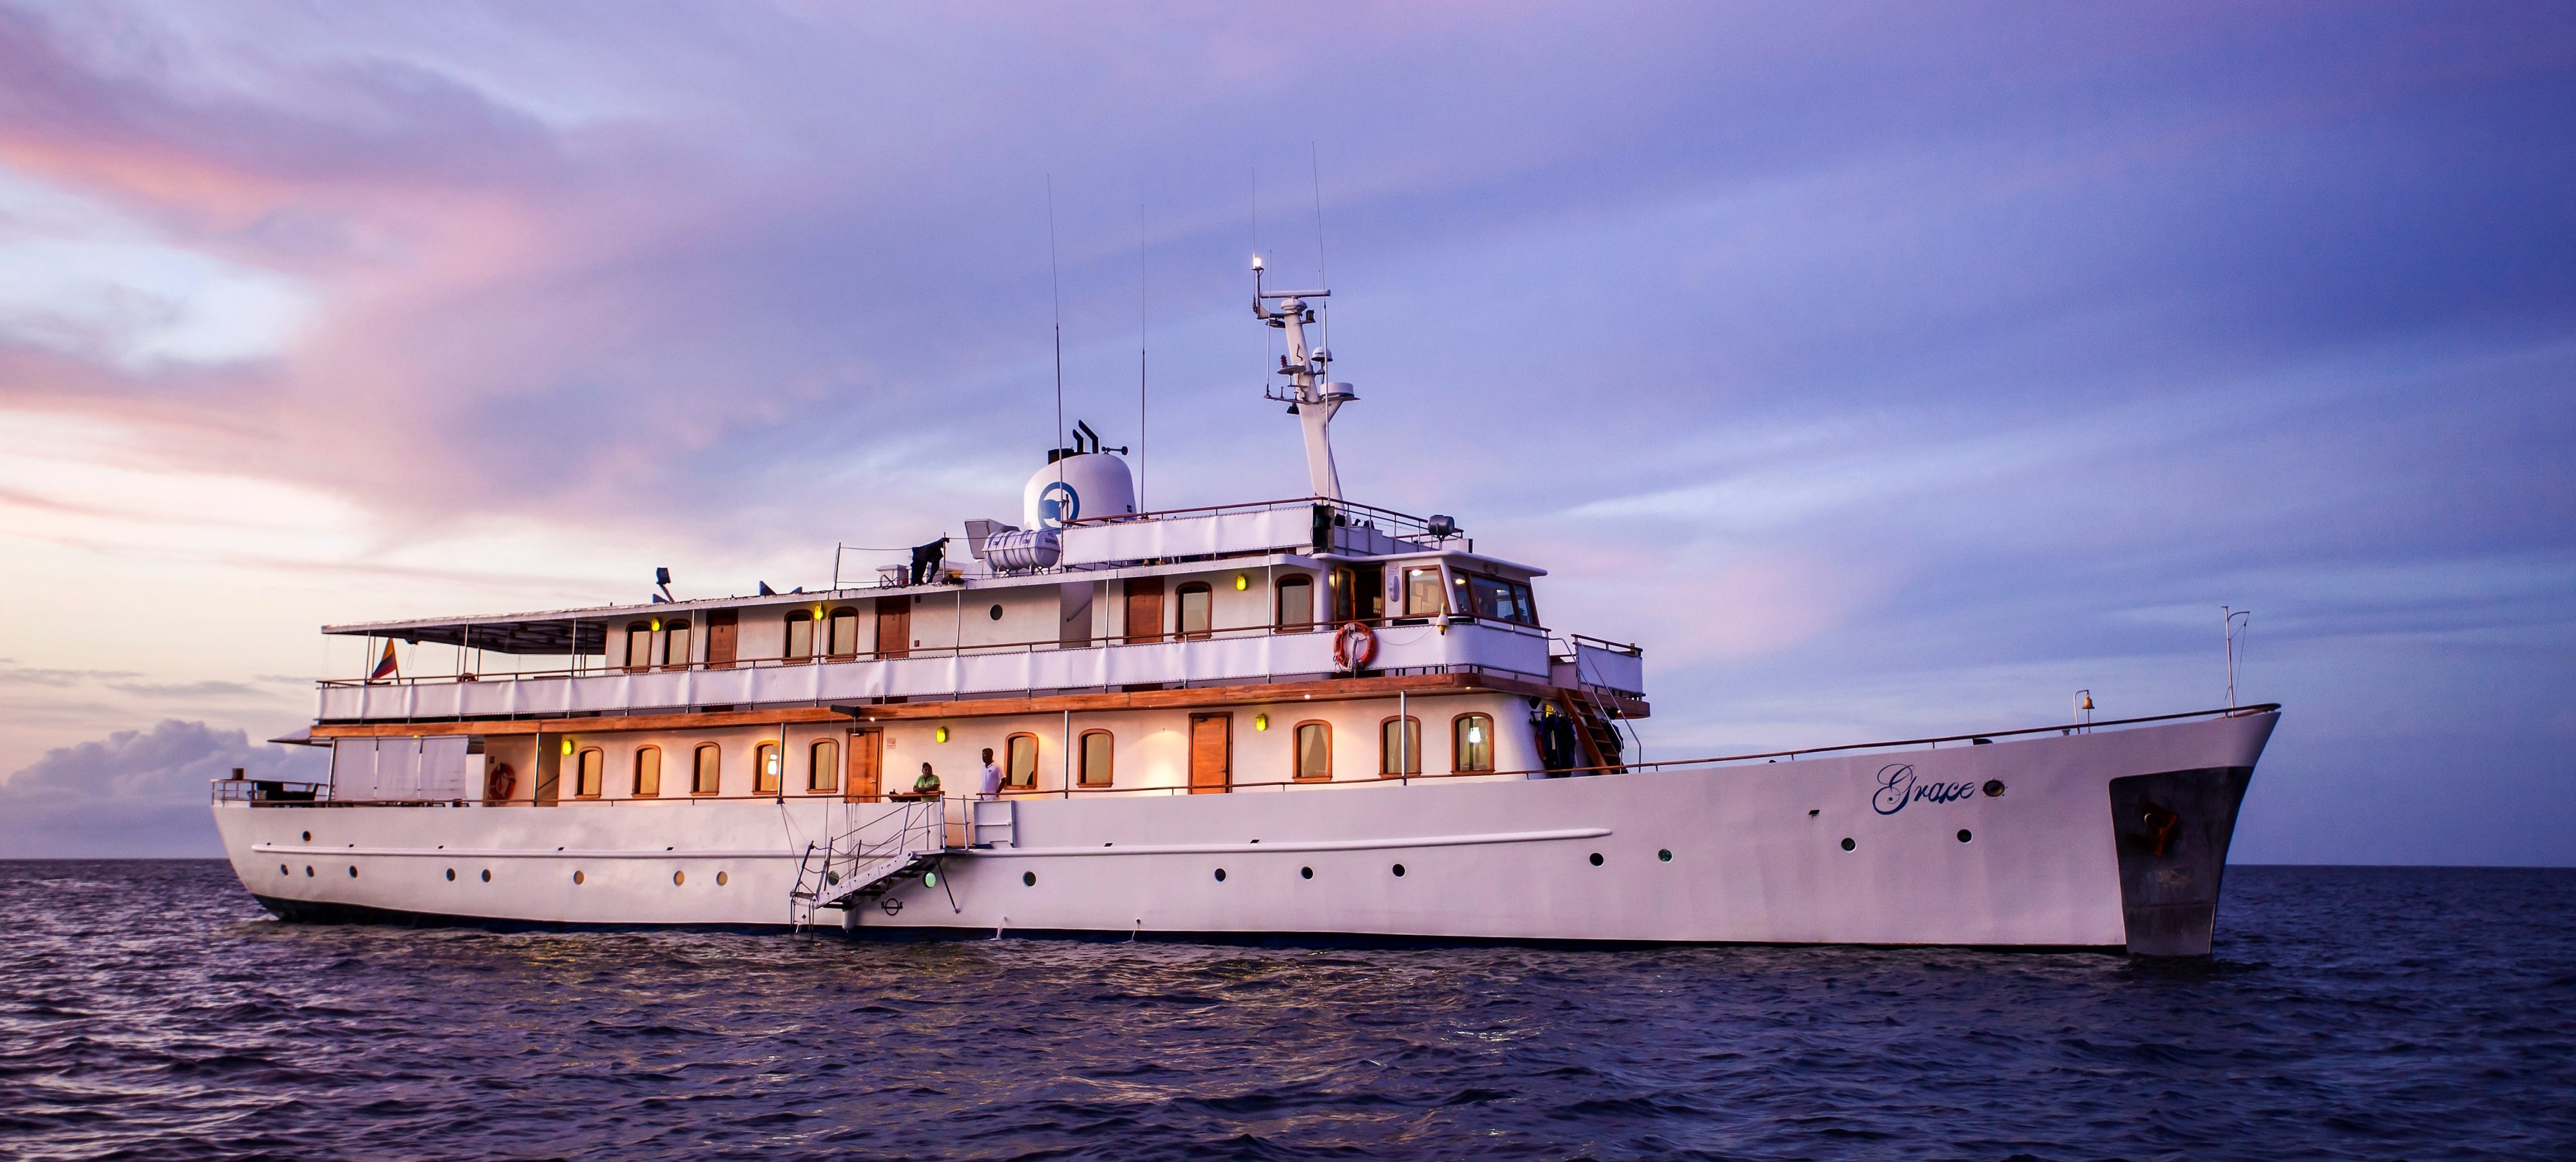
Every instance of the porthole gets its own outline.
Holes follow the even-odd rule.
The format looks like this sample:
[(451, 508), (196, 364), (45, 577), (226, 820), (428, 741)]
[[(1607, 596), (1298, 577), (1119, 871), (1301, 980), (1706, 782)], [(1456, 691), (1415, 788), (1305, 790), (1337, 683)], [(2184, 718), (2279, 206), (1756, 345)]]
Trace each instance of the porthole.
[(1971, 830), (1963, 828), (1957, 832), (1957, 840), (1963, 844), (1971, 842), (1972, 838)]
[(1392, 874), (1397, 877), (1403, 877), (1406, 873), (1405, 865), (1399, 863), (1392, 866)]
[(1604, 865), (1604, 858), (1602, 854), (1598, 852), (1590, 853), (1589, 861), (1592, 866), (1598, 867)]
[(445, 870), (445, 877), (447, 881), (453, 882), (456, 878), (456, 873), (453, 867)]
[(988, 613), (989, 619), (997, 621), (1003, 617), (1003, 608), (1000, 604), (995, 604), (990, 607)]
[(314, 868), (310, 865), (307, 865), (304, 870), (308, 878), (312, 878), (315, 874)]
[(572, 875), (573, 882), (577, 885), (583, 884), (586, 879), (584, 872), (577, 870)]
[(1036, 877), (1033, 871), (1023, 873), (1022, 880), (1024, 886), (1034, 886), (1036, 881)]
[(291, 875), (289, 867), (287, 864), (281, 863), (280, 868), (281, 875)]
[(310, 842), (312, 839), (312, 834), (309, 830), (301, 833), (303, 842)]
[(718, 887), (726, 886), (729, 882), (729, 873), (720, 870), (716, 877), (716, 883)]
[(486, 883), (491, 882), (492, 874), (488, 869), (484, 869), (480, 874), (481, 880)]
[(1982, 788), (1983, 794), (1989, 797), (1999, 797), (2006, 791), (2006, 785), (1999, 779), (1990, 779), (1984, 783)]
[(1301, 867), (1301, 878), (1311, 880), (1314, 875), (1313, 869), (1310, 866), (1306, 867)]
[(1853, 851), (1856, 847), (1856, 841), (1852, 838), (1847, 837), (1842, 839), (1840, 845), (1843, 850), (1848, 851)]
[(672, 881), (675, 886), (680, 886), (685, 884), (685, 871), (679, 870), (675, 870), (672, 877)]
[(1673, 855), (1669, 849), (1660, 849), (1658, 853), (1659, 862), (1671, 862)]
[(357, 878), (359, 873), (356, 867), (352, 865), (347, 870), (350, 878)]
[(1214, 872), (1215, 881), (1222, 882), (1228, 877), (1224, 868), (1217, 868)]

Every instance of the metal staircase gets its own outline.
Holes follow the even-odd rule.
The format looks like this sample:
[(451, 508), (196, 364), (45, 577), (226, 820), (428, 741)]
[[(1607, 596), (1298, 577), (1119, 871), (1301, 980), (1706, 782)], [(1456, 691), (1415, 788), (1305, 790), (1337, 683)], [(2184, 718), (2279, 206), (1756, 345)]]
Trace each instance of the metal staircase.
[(851, 909), (883, 896), (901, 882), (930, 870), (947, 854), (945, 808), (940, 799), (896, 803), (825, 842), (809, 843), (800, 860), (796, 885), (790, 892), (791, 923), (800, 931), (813, 924), (817, 911), (827, 908)]

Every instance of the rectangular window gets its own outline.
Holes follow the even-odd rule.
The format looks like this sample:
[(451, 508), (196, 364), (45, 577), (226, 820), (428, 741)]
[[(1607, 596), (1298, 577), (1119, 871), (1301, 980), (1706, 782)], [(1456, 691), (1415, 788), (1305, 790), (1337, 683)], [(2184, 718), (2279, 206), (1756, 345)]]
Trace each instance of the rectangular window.
[(828, 653), (835, 658), (845, 658), (854, 657), (858, 651), (858, 636), (859, 614), (855, 608), (842, 608), (831, 612), (828, 623), (829, 629)]
[(637, 797), (656, 797), (659, 792), (661, 753), (657, 747), (646, 746), (638, 749), (635, 760), (633, 795)]
[(650, 622), (636, 622), (627, 626), (626, 647), (626, 668), (631, 672), (641, 672), (652, 665), (652, 650), (656, 640)]
[(1442, 613), (1445, 608), (1444, 582), (1441, 569), (1436, 566), (1407, 568), (1404, 572), (1404, 617), (1431, 617)]
[(1464, 714), (1453, 719), (1453, 769), (1457, 771), (1490, 771), (1494, 770), (1493, 749), (1493, 726), (1491, 717), (1483, 714)]
[(1212, 633), (1212, 593), (1209, 584), (1192, 582), (1181, 586), (1177, 589), (1178, 605), (1178, 633), (1184, 638), (1206, 638)]
[(700, 795), (714, 795), (720, 792), (720, 748), (715, 744), (705, 744), (696, 748), (694, 755), (692, 793)]
[(687, 668), (691, 660), (691, 624), (685, 620), (674, 620), (663, 623), (661, 641), (657, 648), (657, 661), (669, 668)]
[(1466, 599), (1464, 612), (1481, 619), (1533, 626), (1539, 625), (1527, 583), (1510, 581), (1482, 574), (1467, 573), (1461, 575)]
[(822, 740), (813, 744), (809, 752), (809, 770), (808, 791), (816, 793), (828, 793), (838, 790), (840, 754), (838, 742), (831, 740)]
[(1402, 719), (1390, 718), (1383, 721), (1381, 733), (1381, 775), (1388, 777), (1420, 773), (1420, 724), (1417, 718), (1408, 716)]
[(1007, 739), (1004, 785), (1013, 788), (1034, 788), (1038, 759), (1038, 742), (1036, 736), (1029, 734), (1013, 734)]
[(1284, 632), (1301, 632), (1312, 629), (1314, 620), (1313, 584), (1309, 575), (1295, 574), (1280, 579), (1277, 588), (1277, 628)]
[(755, 794), (776, 794), (780, 787), (782, 758), (778, 744), (764, 741), (755, 747)]
[(578, 756), (576, 776), (576, 797), (595, 798), (601, 796), (604, 780), (604, 752), (597, 748), (583, 749)]
[(1112, 734), (1107, 731), (1088, 731), (1081, 736), (1080, 781), (1083, 786), (1098, 787), (1111, 785), (1113, 781), (1114, 743)]
[(1294, 735), (1295, 755), (1294, 778), (1301, 780), (1329, 780), (1332, 776), (1330, 726), (1323, 721), (1310, 721), (1297, 724)]
[(783, 655), (787, 660), (803, 660), (811, 658), (814, 652), (814, 623), (810, 615), (802, 610), (789, 615), (786, 624), (785, 648)]

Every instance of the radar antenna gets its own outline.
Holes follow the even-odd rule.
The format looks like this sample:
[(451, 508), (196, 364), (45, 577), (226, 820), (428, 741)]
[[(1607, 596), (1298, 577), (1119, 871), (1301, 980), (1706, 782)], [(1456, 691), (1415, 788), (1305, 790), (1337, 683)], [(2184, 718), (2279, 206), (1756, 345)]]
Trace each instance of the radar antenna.
[(1332, 356), (1326, 347), (1309, 347), (1305, 327), (1318, 321), (1316, 310), (1308, 301), (1330, 297), (1328, 290), (1267, 291), (1263, 285), (1264, 261), (1256, 254), (1251, 262), (1255, 280), (1254, 313), (1269, 326), (1284, 330), (1287, 348), (1275, 373), (1287, 377), (1287, 384), (1264, 390), (1267, 398), (1288, 403), (1290, 413), (1300, 417), (1313, 496), (1339, 502), (1343, 496), (1329, 439), (1329, 424), (1340, 407), (1358, 398), (1350, 383), (1330, 381), (1328, 371)]

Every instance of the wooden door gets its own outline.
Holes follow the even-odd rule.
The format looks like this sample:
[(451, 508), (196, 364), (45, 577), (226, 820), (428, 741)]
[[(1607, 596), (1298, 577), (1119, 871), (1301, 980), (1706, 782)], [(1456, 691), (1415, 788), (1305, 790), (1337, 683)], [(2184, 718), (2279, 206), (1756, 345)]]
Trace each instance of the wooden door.
[(1230, 788), (1231, 714), (1193, 714), (1190, 719), (1190, 789), (1193, 794), (1227, 792)]
[(845, 793), (851, 801), (873, 801), (881, 797), (881, 732), (876, 730), (860, 730), (852, 733), (846, 744), (847, 762)]
[(538, 806), (555, 806), (559, 802), (560, 760), (560, 746), (550, 746), (543, 732), (537, 734), (537, 746), (532, 799)]
[(738, 653), (738, 612), (734, 610), (716, 610), (709, 613), (707, 619), (707, 665), (711, 668), (729, 668), (735, 664)]
[(909, 627), (909, 613), (913, 599), (903, 596), (879, 597), (876, 601), (876, 654), (882, 658), (907, 658), (912, 643)]
[(1128, 643), (1146, 643), (1160, 640), (1163, 632), (1163, 606), (1164, 584), (1162, 577), (1130, 578), (1125, 583), (1125, 632)]

